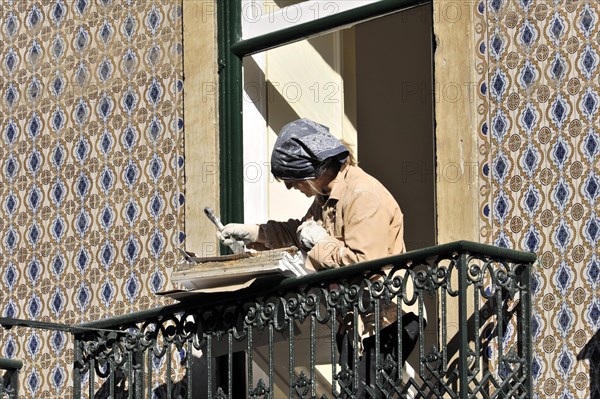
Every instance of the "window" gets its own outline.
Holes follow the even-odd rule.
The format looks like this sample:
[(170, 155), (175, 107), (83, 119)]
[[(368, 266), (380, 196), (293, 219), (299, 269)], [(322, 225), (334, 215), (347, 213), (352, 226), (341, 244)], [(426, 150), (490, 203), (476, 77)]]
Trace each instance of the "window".
[[(396, 197), (405, 214), (407, 245), (409, 249), (435, 244), (435, 213), (432, 56), (431, 3), (403, 1), (246, 1), (239, 5), (238, 11), (242, 22), (236, 34), (243, 39), (229, 41), (230, 57), (243, 57), (237, 82), (239, 92), (229, 89), (223, 90), (221, 102), (229, 104), (229, 109), (221, 109), (221, 119), (227, 114), (226, 126), (243, 109), (236, 133), (224, 131), (222, 167), (222, 214), (225, 220), (242, 220), (252, 222), (302, 216), (311, 201), (286, 190), (284, 186), (272, 181), (268, 163), (275, 134), (285, 123), (298, 117), (309, 117), (329, 126), (332, 132), (352, 145), (363, 168), (381, 180)], [(229, 97), (239, 95), (239, 103)], [(239, 152), (234, 151), (236, 139)]]

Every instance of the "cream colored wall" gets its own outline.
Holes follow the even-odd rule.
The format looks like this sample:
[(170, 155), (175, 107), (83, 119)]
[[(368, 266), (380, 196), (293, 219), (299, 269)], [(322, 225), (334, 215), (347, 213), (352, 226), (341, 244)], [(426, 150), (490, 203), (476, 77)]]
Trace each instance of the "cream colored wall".
[(355, 158), (359, 157), (358, 151), (357, 122), (357, 93), (356, 70), (356, 39), (355, 34), (356, 30), (353, 26), (352, 28), (341, 30), (341, 68), (340, 72), (343, 83), (344, 112), (343, 125), (344, 138), (345, 142), (351, 145)]
[(478, 116), (476, 106), (476, 90), (473, 83), (478, 81), (475, 68), (474, 40), (473, 15), (475, 3), (461, 3), (460, 8), (457, 12), (456, 3), (451, 11), (446, 0), (435, 0), (433, 4), (434, 8), (434, 32), (437, 45), (434, 58), (435, 103), (437, 163), (436, 171), (437, 179), (437, 240), (439, 244), (459, 240), (467, 240), (478, 241), (479, 237), (478, 194), (479, 195), (477, 132)]
[(216, 24), (216, 6), (214, 0), (183, 0), (184, 52), (184, 94), (185, 151), (186, 197), (185, 222), (186, 240), (186, 249), (200, 255), (215, 255), (217, 249), (214, 225), (204, 216), (203, 207), (210, 206), (219, 213), (219, 167), (217, 107), (218, 96), (216, 63), (217, 55)]
[[(293, 119), (306, 117), (328, 126), (333, 134), (352, 143), (356, 143), (356, 131), (350, 123), (345, 123), (343, 81), (340, 75), (341, 67), (341, 34), (335, 33), (287, 45), (267, 52), (266, 59), (266, 76), (270, 90), (273, 94), (268, 103), (268, 121), (269, 127), (267, 144), (269, 156), (281, 127)], [(302, 217), (312, 202), (311, 199), (294, 190), (288, 191), (283, 183), (272, 181), (269, 185), (269, 219), (285, 220), (291, 216)]]

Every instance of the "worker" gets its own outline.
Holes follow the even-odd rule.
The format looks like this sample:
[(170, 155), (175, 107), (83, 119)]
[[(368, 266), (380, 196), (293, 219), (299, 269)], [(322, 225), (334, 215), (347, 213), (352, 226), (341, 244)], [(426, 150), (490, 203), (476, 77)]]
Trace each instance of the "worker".
[[(260, 225), (228, 223), (218, 235), (225, 246), (237, 241), (267, 249), (296, 246), (307, 251), (304, 267), (318, 271), (339, 267), (405, 252), (403, 233), (403, 215), (395, 199), (381, 183), (358, 166), (348, 148), (330, 133), (327, 127), (307, 119), (300, 119), (283, 126), (274, 145), (271, 161), (271, 171), (275, 178), (284, 183), (288, 189), (295, 189), (315, 200), (302, 220), (291, 219), (286, 222), (270, 221)], [(374, 322), (371, 315), (369, 322), (362, 316), (359, 331), (361, 342), (359, 372), (362, 390), (375, 381), (375, 357)], [(381, 306), (382, 319), (380, 337), (382, 360), (389, 356), (397, 359), (397, 343), (396, 306)], [(408, 308), (403, 305), (403, 330), (402, 351), (403, 363), (415, 344), (419, 330), (416, 304)], [(351, 316), (341, 323), (342, 329), (338, 335), (338, 346), (342, 360), (352, 365), (352, 334), (348, 334), (348, 322)]]

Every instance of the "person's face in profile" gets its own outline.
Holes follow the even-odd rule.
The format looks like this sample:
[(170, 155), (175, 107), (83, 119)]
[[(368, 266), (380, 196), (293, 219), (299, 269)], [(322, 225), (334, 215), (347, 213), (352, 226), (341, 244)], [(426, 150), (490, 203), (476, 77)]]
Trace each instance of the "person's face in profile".
[(285, 183), (287, 189), (289, 190), (291, 189), (295, 189), (306, 195), (307, 197), (311, 197), (315, 195), (316, 194), (313, 188), (313, 187), (308, 181), (304, 180), (287, 180), (283, 183)]

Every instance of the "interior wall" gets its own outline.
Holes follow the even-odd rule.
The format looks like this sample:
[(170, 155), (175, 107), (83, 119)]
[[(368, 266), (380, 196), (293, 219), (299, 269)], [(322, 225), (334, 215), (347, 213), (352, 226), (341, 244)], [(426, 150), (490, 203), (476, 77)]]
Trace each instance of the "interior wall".
[(436, 241), (436, 221), (434, 175), (435, 160), (433, 123), (431, 5), (427, 5), (358, 25), (355, 34), (356, 48), (357, 118), (359, 161), (362, 168), (379, 179), (390, 191), (398, 201), (405, 217), (405, 239), (408, 250), (434, 245)]
[[(327, 126), (333, 135), (352, 144), (356, 142), (356, 129), (344, 113), (344, 82), (341, 76), (342, 64), (342, 37), (340, 31), (286, 45), (266, 52), (266, 91), (265, 95), (268, 127), (267, 145), (267, 165), (278, 133), (285, 124), (299, 118), (308, 118)], [(306, 197), (295, 190), (287, 190), (284, 184), (274, 180), (266, 167), (264, 178), (268, 178), (268, 218), (275, 220), (286, 220), (291, 217), (300, 218), (304, 216), (313, 199)]]

